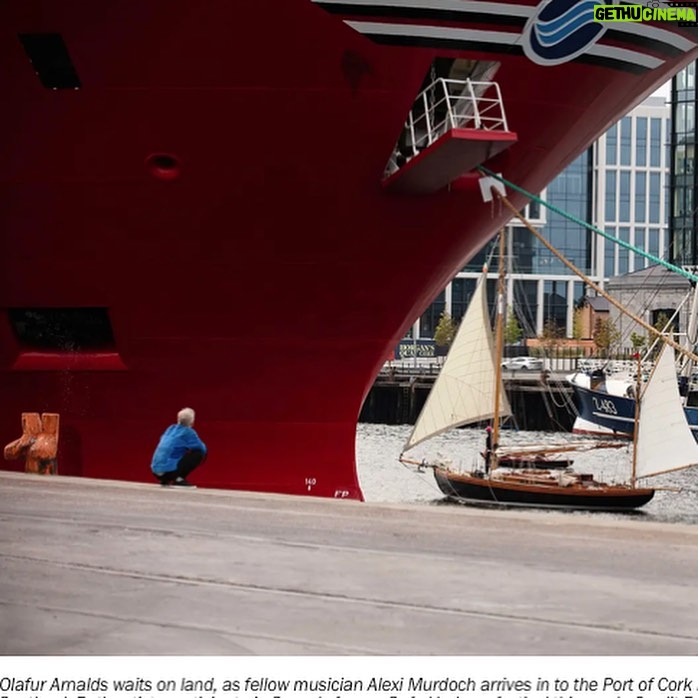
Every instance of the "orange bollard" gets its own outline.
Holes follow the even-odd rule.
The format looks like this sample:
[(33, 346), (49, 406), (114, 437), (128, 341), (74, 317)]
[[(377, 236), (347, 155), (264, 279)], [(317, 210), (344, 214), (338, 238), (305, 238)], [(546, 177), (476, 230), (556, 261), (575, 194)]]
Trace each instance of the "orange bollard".
[(4, 447), (4, 458), (7, 460), (25, 457), (25, 472), (43, 474), (57, 474), (57, 451), (59, 428), (59, 415), (55, 413), (45, 413), (41, 416), (37, 413), (22, 413), (22, 436)]

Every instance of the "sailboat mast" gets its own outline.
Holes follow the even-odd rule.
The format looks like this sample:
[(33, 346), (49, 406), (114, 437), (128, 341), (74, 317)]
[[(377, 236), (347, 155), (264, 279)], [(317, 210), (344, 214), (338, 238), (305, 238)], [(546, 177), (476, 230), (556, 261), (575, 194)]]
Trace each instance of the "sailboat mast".
[(499, 236), (499, 261), (496, 306), (495, 345), (495, 355), (496, 361), (493, 418), (491, 469), (497, 468), (497, 456), (495, 447), (499, 442), (500, 420), (500, 407), (502, 384), (502, 378), (503, 336), (503, 327), (505, 304), (505, 277), (506, 273), (505, 256), (505, 229), (501, 228)]
[(637, 459), (637, 448), (639, 432), (639, 422), (641, 406), (641, 384), (642, 358), (638, 351), (637, 358), (637, 370), (635, 392), (636, 390), (635, 401), (634, 426), (633, 435), (633, 451), (632, 460), (631, 485), (634, 489), (636, 485)]
[[(692, 301), (685, 342), (686, 347), (689, 351), (696, 347), (698, 334), (698, 283), (692, 288)], [(690, 380), (693, 370), (695, 362), (691, 359), (687, 357), (682, 367), (682, 375), (687, 376)]]

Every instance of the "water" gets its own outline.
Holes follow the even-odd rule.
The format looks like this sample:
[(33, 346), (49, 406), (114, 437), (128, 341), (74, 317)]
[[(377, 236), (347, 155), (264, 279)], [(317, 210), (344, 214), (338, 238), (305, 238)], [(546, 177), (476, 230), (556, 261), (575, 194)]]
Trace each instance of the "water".
[[(360, 423), (357, 430), (356, 451), (358, 475), (366, 501), (378, 503), (421, 503), (431, 505), (442, 502), (444, 498), (437, 486), (431, 471), (418, 473), (400, 463), (398, 458), (411, 430), (411, 425), (381, 425)], [(649, 486), (677, 489), (681, 491), (657, 491), (652, 501), (637, 512), (622, 514), (567, 512), (572, 516), (586, 516), (614, 518), (631, 516), (639, 520), (694, 524), (698, 525), (698, 467), (656, 477), (649, 482)], [(456, 468), (468, 470), (479, 460), (478, 453), (483, 450), (485, 437), (483, 429), (466, 428), (451, 431), (421, 444), (410, 451), (408, 456), (417, 460), (438, 455), (451, 460)], [(600, 450), (574, 454), (575, 470), (593, 473), (597, 479), (610, 483), (627, 481), (631, 462), (631, 448), (627, 446), (620, 449)], [(568, 434), (516, 431), (516, 443), (558, 443), (561, 439), (573, 441), (580, 438)], [(505, 431), (499, 441), (504, 445), (514, 434)]]

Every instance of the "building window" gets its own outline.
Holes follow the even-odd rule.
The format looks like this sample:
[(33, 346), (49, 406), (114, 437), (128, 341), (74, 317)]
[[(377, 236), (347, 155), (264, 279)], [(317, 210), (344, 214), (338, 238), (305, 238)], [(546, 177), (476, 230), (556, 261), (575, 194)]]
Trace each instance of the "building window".
[[(689, 133), (694, 133), (696, 124), (695, 123), (695, 105), (692, 103), (688, 103), (686, 106), (686, 131)], [(669, 120), (667, 120), (667, 139), (670, 140), (670, 126), (671, 124)]]
[(620, 171), (619, 212), (619, 221), (624, 222), (630, 222), (630, 171)]
[[(463, 271), (470, 271), (481, 272), (483, 266), (488, 260), (492, 259), (495, 265), (498, 258), (498, 250), (499, 242), (497, 237), (487, 242), (475, 256), (468, 263), (464, 268)], [(493, 255), (493, 248), (497, 249)]]
[(610, 221), (614, 221), (617, 219), (616, 214), (616, 174), (613, 170), (606, 173), (605, 211), (604, 216), (605, 220)]
[[(640, 228), (635, 228), (635, 238), (634, 242), (635, 246), (646, 252), (648, 251), (647, 230), (641, 226)], [(637, 269), (648, 266), (648, 262), (647, 257), (636, 255), (635, 260), (635, 268)]]
[(646, 222), (646, 203), (647, 199), (646, 192), (646, 173), (642, 172), (636, 172), (635, 183), (635, 222)]
[(643, 117), (638, 117), (636, 121), (636, 166), (646, 166), (647, 162), (647, 118)]
[(680, 103), (676, 105), (675, 116), (676, 114), (676, 128), (677, 132), (682, 133), (687, 133), (686, 118), (687, 103)]
[(676, 90), (682, 90), (686, 89), (686, 82), (688, 67), (686, 69), (679, 71), (676, 76)]
[(676, 333), (680, 332), (679, 321), (679, 316), (676, 312), (676, 308), (664, 308), (662, 309), (657, 309), (651, 310), (651, 325), (656, 326), (661, 320), (661, 324), (669, 323), (672, 330)]
[(661, 119), (653, 118), (649, 121), (651, 122), (650, 139), (650, 165), (653, 167), (657, 167), (661, 165), (661, 156), (662, 124)]
[(686, 212), (693, 218), (693, 187), (686, 187)]
[(544, 281), (544, 313), (543, 318), (544, 324), (552, 322), (560, 328), (566, 333), (567, 305), (567, 281)]
[(541, 210), (541, 206), (538, 201), (532, 200), (526, 208), (525, 217), (530, 220), (540, 220)]
[(513, 227), (510, 238), (511, 244), (511, 257), (514, 261), (515, 265), (514, 271), (518, 273), (533, 273), (536, 260), (536, 253), (539, 243), (527, 228), (517, 227)]
[[(618, 274), (626, 274), (629, 270), (629, 261), (630, 253), (628, 248), (618, 244)], [(619, 230), (619, 239), (625, 243), (629, 243), (630, 231), (628, 227), (621, 227)]]
[(617, 156), (616, 152), (617, 148), (617, 124), (615, 124), (606, 132), (606, 165), (615, 165), (617, 162)]
[(660, 223), (660, 209), (661, 187), (661, 177), (660, 173), (650, 173), (649, 190), (649, 223)]
[(632, 120), (628, 117), (624, 117), (621, 121), (620, 155), (620, 164), (628, 166), (631, 164), (632, 125)]
[(677, 144), (675, 151), (674, 164), (674, 173), (676, 176), (684, 174), (688, 166), (687, 160), (686, 145), (684, 144)]
[(680, 218), (684, 216), (686, 212), (685, 197), (686, 189), (682, 187), (677, 187), (674, 192), (674, 215)]
[(476, 279), (460, 278), (455, 278), (452, 283), (452, 306), (451, 315), (455, 322), (459, 323), (466, 311), (475, 289), (477, 283)]
[[(616, 250), (617, 244), (611, 239), (605, 238), (604, 241), (605, 248), (604, 249), (604, 276), (607, 277), (616, 276), (616, 271), (615, 262)], [(616, 237), (616, 232), (614, 228), (606, 227), (605, 232), (611, 236)]]
[[(664, 139), (665, 156), (664, 167), (669, 168), (671, 161), (671, 145), (672, 141), (671, 128), (671, 119), (667, 119), (664, 121), (665, 127), (665, 141)], [(693, 106), (691, 106), (691, 114), (693, 113)], [(691, 120), (693, 118), (691, 115)]]
[(537, 282), (533, 280), (514, 280), (513, 288), (514, 300), (514, 306), (525, 337), (536, 337), (536, 310), (538, 301), (537, 298)]
[(420, 324), (420, 338), (433, 338), (437, 326), (442, 314), (445, 310), (445, 291), (442, 291), (431, 305), (427, 309), (421, 317)]

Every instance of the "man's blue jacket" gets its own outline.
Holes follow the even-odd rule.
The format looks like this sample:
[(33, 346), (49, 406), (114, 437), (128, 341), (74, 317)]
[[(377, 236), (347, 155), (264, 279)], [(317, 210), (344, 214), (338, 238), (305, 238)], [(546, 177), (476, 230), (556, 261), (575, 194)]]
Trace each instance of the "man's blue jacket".
[(179, 460), (188, 451), (196, 449), (202, 450), (205, 455), (207, 450), (205, 445), (193, 428), (179, 424), (175, 424), (168, 427), (161, 437), (158, 445), (155, 450), (151, 465), (152, 472), (157, 475), (176, 470)]

